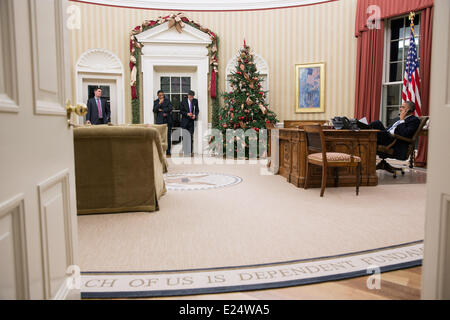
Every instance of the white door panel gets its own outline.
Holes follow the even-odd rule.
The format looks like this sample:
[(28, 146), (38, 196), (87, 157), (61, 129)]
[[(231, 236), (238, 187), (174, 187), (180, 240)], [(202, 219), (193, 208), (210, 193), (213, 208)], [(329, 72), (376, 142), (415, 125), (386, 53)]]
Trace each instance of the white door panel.
[(0, 47), (1, 45), (0, 55), (0, 112), (19, 112), (18, 101), (18, 86), (17, 77), (16, 58), (15, 54), (17, 45), (14, 30), (13, 19), (14, 13), (12, 1), (0, 1)]
[(63, 9), (64, 3), (56, 0), (30, 0), (31, 31), (33, 48), (32, 52), (34, 75), (33, 89), (34, 93), (35, 101), (34, 101), (36, 113), (47, 114), (60, 114), (65, 115), (64, 102), (66, 98), (65, 85), (65, 65), (64, 48), (65, 44), (64, 37), (64, 13)]
[(27, 273), (25, 233), (24, 220), (24, 200), (22, 195), (20, 195), (0, 205), (0, 251), (2, 258), (0, 261), (0, 284), (0, 299), (26, 299), (28, 296), (28, 286)]
[(430, 95), (430, 124), (427, 187), (427, 202), (425, 240), (425, 249), (422, 282), (422, 297), (426, 299), (450, 299), (450, 165), (450, 148), (448, 142), (450, 135), (450, 128), (449, 124), (450, 114), (450, 19), (450, 0), (436, 0), (434, 6), (431, 72)]
[[(73, 142), (73, 133), (67, 124), (64, 100), (70, 99), (69, 56), (67, 30), (65, 25), (67, 0), (0, 0), (0, 53), (0, 256), (0, 297), (42, 299), (60, 297), (66, 278), (65, 272), (68, 266), (76, 263), (76, 211)], [(11, 248), (14, 248), (14, 258), (11, 258)]]

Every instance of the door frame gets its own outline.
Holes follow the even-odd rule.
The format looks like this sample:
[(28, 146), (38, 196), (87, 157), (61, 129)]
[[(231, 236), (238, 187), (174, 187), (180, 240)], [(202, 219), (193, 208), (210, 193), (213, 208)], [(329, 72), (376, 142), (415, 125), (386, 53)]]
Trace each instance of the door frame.
[[(87, 90), (87, 86), (96, 84), (100, 86), (109, 86), (111, 94), (110, 95), (111, 119), (114, 124), (122, 124), (124, 123), (119, 121), (119, 113), (117, 93), (118, 92), (117, 87), (117, 82), (115, 79), (95, 78), (91, 78), (87, 77), (83, 78), (81, 94), (81, 99), (77, 99), (84, 102), (82, 103), (87, 103), (87, 100), (85, 96), (85, 90)], [(79, 124), (84, 124), (85, 120), (85, 116), (83, 117), (79, 117)], [(113, 89), (115, 86), (115, 92)]]
[(450, 44), (449, 31), (450, 23), (448, 18), (450, 13), (450, 2), (446, 0), (435, 0), (434, 5), (432, 49), (431, 68), (430, 103), (430, 120), (427, 181), (427, 202), (425, 222), (425, 233), (422, 281), (422, 299), (450, 299), (450, 169), (447, 162), (450, 157), (450, 149), (446, 139), (449, 134), (448, 120), (450, 116), (450, 94), (448, 90), (450, 86), (449, 72), (444, 71), (450, 71)]
[(76, 91), (75, 96), (77, 100), (73, 103), (86, 103), (83, 99), (83, 84), (85, 80), (90, 80), (94, 79), (100, 81), (110, 81), (112, 80), (116, 82), (117, 112), (117, 124), (125, 124), (126, 120), (125, 101), (125, 94), (124, 71), (123, 65), (119, 58), (113, 53), (105, 49), (91, 49), (82, 54), (76, 63), (75, 74)]

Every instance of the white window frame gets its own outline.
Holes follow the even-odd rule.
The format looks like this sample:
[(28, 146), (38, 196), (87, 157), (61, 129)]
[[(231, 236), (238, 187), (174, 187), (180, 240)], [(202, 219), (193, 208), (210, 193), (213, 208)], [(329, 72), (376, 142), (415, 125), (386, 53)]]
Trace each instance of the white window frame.
[[(382, 96), (380, 103), (380, 119), (386, 126), (387, 122), (387, 92), (388, 86), (393, 85), (403, 84), (404, 66), (406, 60), (402, 60), (402, 79), (399, 81), (389, 82), (390, 72), (391, 39), (391, 25), (392, 21), (402, 18), (408, 18), (408, 14), (388, 19), (386, 22), (384, 41), (385, 44), (384, 49), (383, 65)], [(420, 20), (420, 32), (418, 38), (420, 42), (422, 27), (422, 18), (419, 12)], [(404, 35), (402, 39), (406, 39)], [(422, 50), (422, 48), (419, 49)], [(420, 56), (419, 59), (420, 62)]]
[[(161, 78), (163, 77), (167, 77), (171, 78), (175, 77), (180, 78), (180, 81), (181, 81), (181, 78), (185, 77), (189, 77), (191, 81), (190, 90), (192, 90), (194, 78), (194, 74), (192, 73), (180, 73), (169, 72), (165, 73), (158, 73), (158, 78), (157, 80), (159, 84), (159, 89), (157, 90), (161, 90)], [(168, 99), (172, 94), (179, 94), (177, 93), (172, 93), (172, 89), (171, 84), (169, 84), (170, 90), (169, 92), (165, 91), (164, 92), (164, 93)], [(183, 95), (187, 95), (187, 91), (186, 93), (182, 92), (182, 87), (181, 82), (180, 83), (180, 90), (181, 92), (179, 93), (183, 98)], [(181, 98), (180, 102), (180, 104), (182, 100)]]

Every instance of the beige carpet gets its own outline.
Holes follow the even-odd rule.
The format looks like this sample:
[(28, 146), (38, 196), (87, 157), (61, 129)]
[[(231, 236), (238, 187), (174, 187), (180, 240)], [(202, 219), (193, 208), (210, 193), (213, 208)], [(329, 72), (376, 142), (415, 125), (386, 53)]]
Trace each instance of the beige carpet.
[(171, 163), (168, 173), (207, 172), (237, 175), (244, 180), (239, 184), (227, 188), (198, 191), (170, 191), (160, 200), (160, 212), (78, 216), (79, 237), (78, 250), (78, 260), (82, 271), (140, 271), (193, 269), (261, 264), (337, 255), (395, 245), (423, 239), (426, 184), (395, 184), (361, 188), (360, 195), (356, 197), (354, 188), (327, 188), (323, 199), (319, 197), (319, 189), (304, 190), (287, 183), (283, 177), (260, 175), (261, 165), (175, 165)]

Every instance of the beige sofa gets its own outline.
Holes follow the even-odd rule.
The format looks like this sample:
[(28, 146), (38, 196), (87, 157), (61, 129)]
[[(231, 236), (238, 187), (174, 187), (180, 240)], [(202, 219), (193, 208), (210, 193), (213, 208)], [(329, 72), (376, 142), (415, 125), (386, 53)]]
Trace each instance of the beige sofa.
[(159, 210), (158, 200), (166, 193), (165, 183), (163, 177), (163, 173), (167, 172), (167, 163), (161, 141), (160, 129), (152, 127), (138, 126), (85, 126), (74, 129), (75, 167), (78, 214), (88, 214), (111, 213), (142, 211), (155, 211)]
[(163, 151), (166, 152), (168, 148), (167, 131), (167, 124), (160, 124), (162, 125), (154, 124), (130, 124), (125, 126), (138, 127), (147, 127), (156, 129), (160, 133), (162, 146), (163, 147)]

